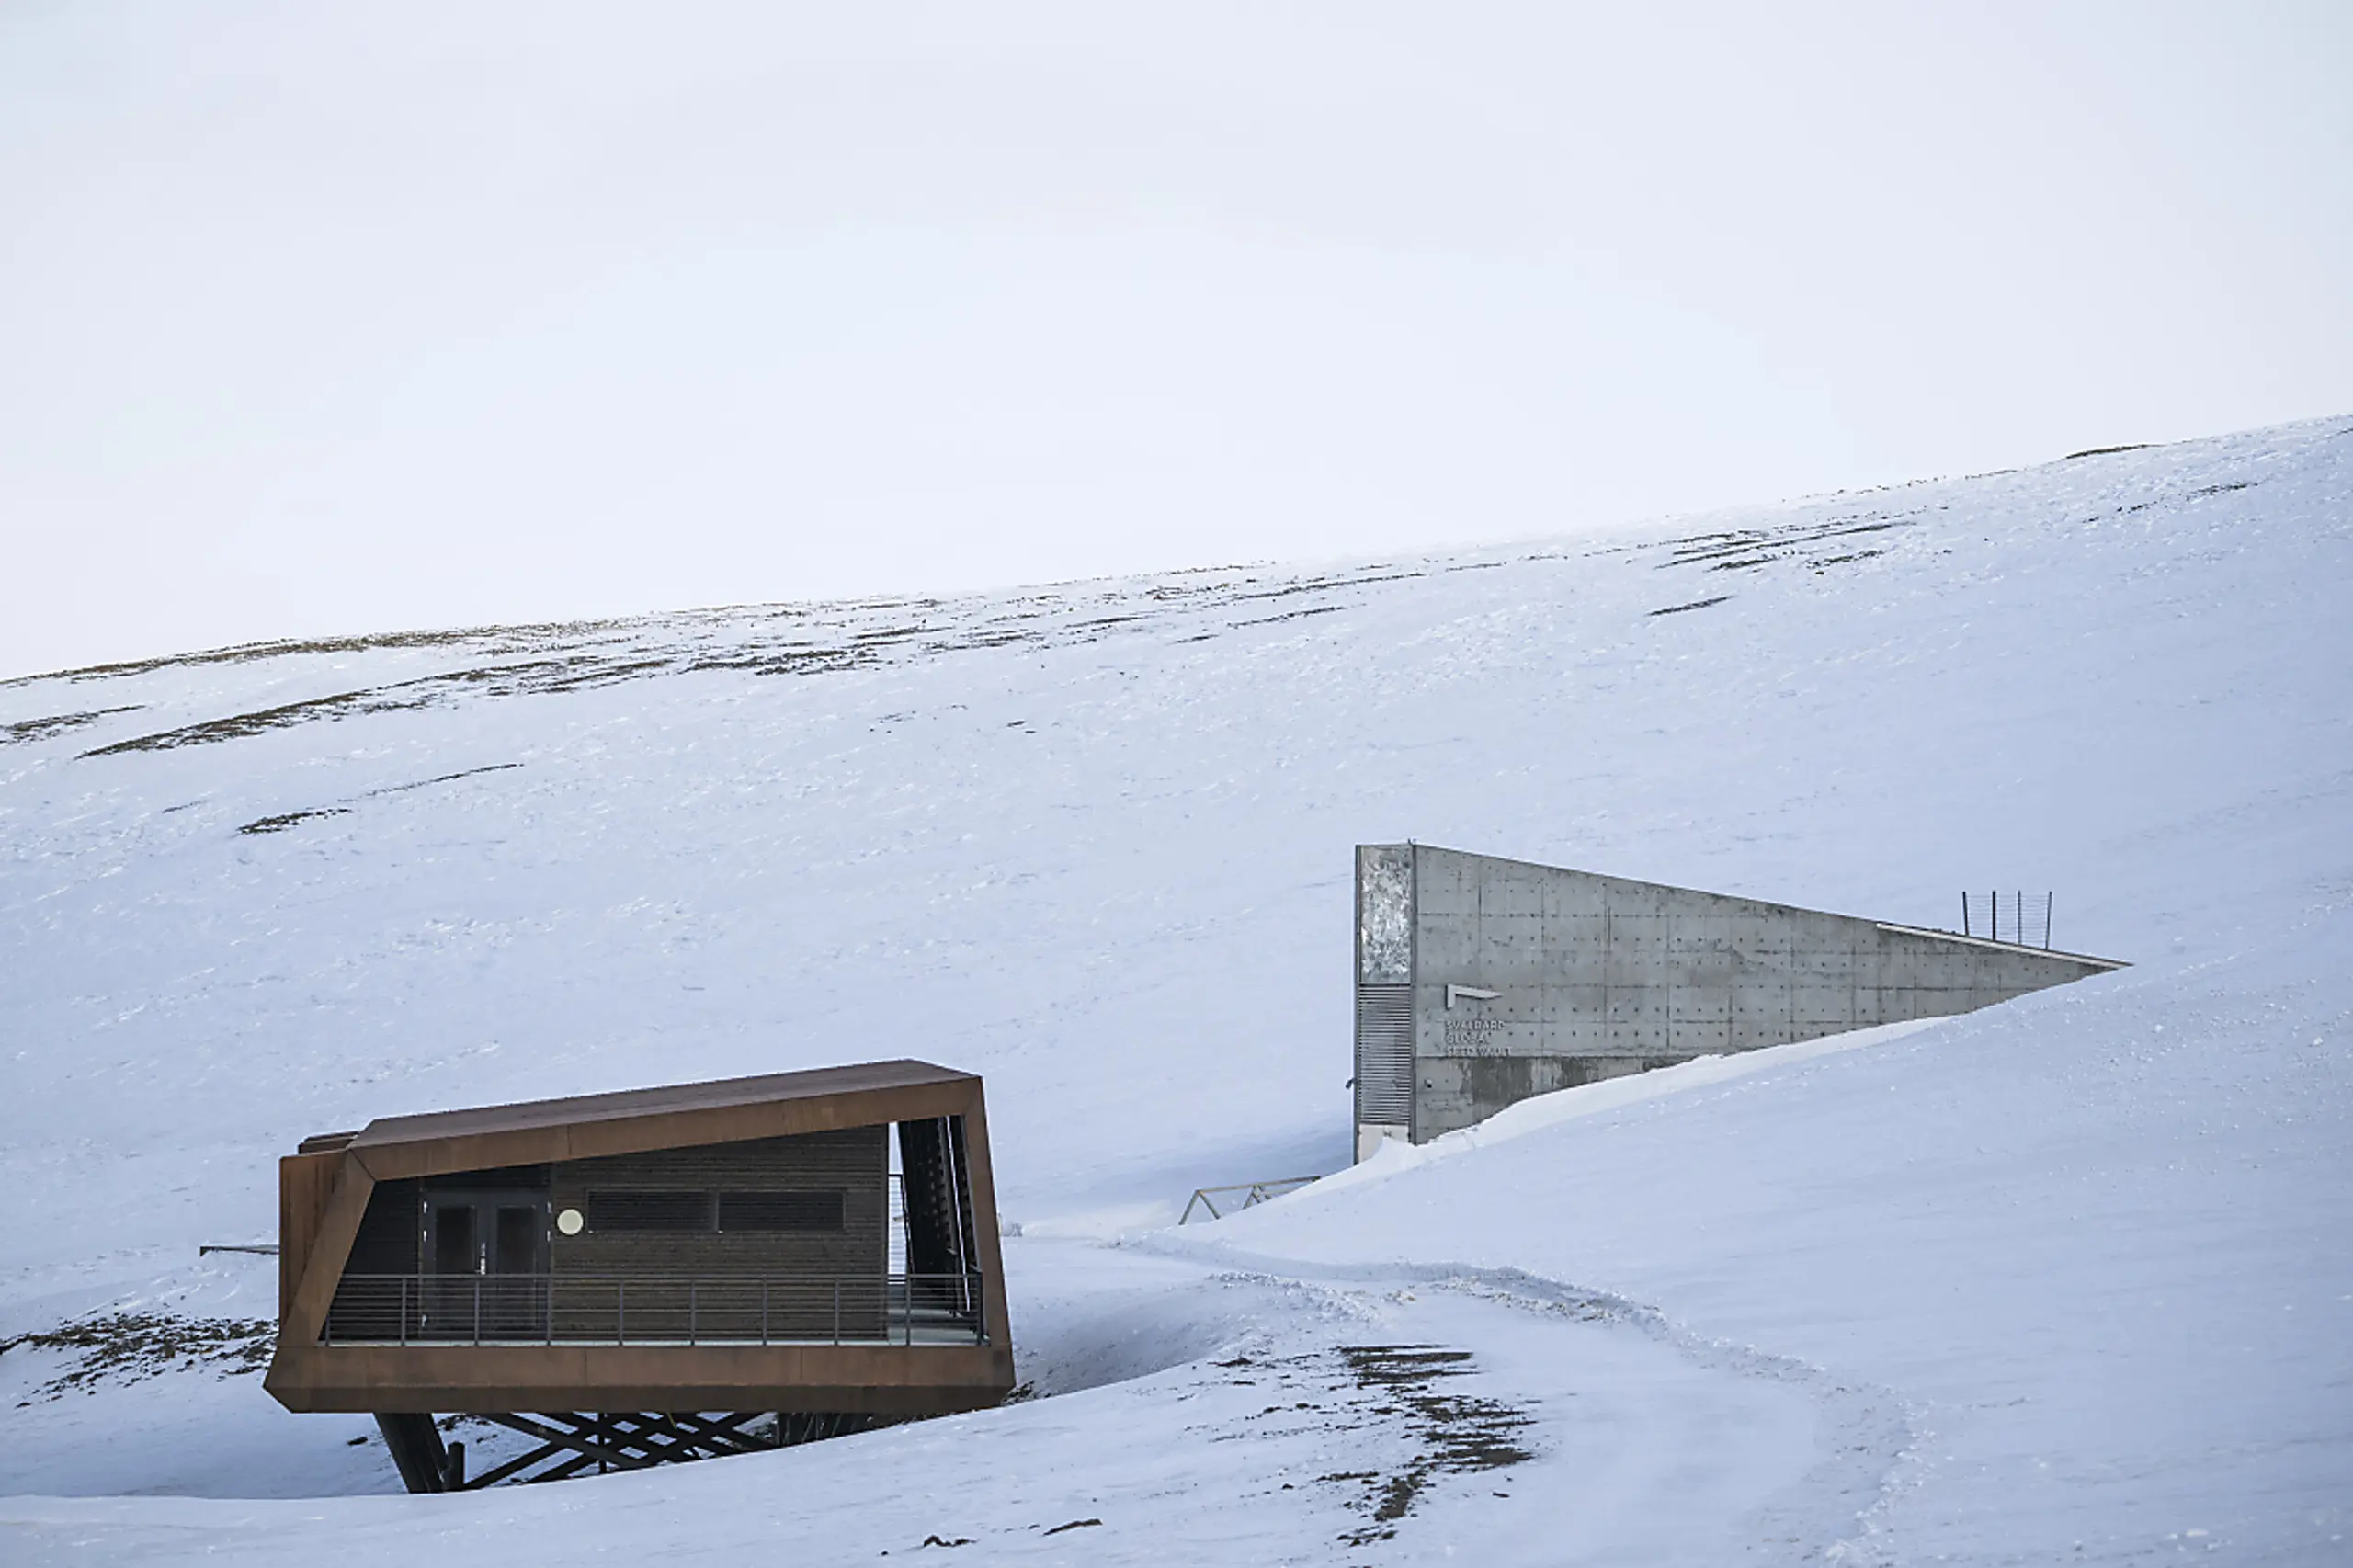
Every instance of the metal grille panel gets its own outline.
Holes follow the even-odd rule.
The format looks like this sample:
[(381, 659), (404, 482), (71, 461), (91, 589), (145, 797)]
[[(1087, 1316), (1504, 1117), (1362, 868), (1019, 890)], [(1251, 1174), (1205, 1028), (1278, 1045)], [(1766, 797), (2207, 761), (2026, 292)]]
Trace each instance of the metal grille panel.
[(1356, 1119), (1358, 1124), (1412, 1125), (1414, 1041), (1413, 988), (1404, 983), (1358, 986), (1356, 1032)]

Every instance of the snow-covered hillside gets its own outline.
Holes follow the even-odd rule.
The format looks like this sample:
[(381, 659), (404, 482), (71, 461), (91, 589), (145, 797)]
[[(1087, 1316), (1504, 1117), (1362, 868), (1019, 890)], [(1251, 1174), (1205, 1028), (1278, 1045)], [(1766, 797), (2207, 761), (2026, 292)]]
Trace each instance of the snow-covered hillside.
[[(155, 1314), (143, 1366), (30, 1340), (0, 1357), (0, 1523), (9, 1561), (313, 1560), (397, 1562), (455, 1532), (505, 1560), (960, 1552), (955, 1561), (1328, 1562), (2091, 1562), (2353, 1560), (2353, 430), (2340, 420), (1563, 540), (1312, 572), (1233, 569), (959, 599), (779, 608), (244, 650), (0, 685), (0, 1338), (124, 1312)], [(906, 1054), (987, 1074), (1022, 1376), (1051, 1398), (759, 1458), (482, 1496), (243, 1502), (392, 1489), (365, 1420), (284, 1415), (238, 1367), (237, 1324), (273, 1312), (269, 1260), (195, 1249), (270, 1235), (276, 1158), (304, 1134), (409, 1111)], [(1961, 888), (2056, 892), (2056, 941), (2135, 968), (1849, 1051), (1800, 1052), (1572, 1117), (1554, 1108), (1206, 1228), (1165, 1229), (1194, 1186), (1336, 1169), (1347, 1154), (1349, 846), (1407, 838), (1910, 922), (1953, 926)], [(212, 1347), (156, 1348), (183, 1319), (225, 1324)]]

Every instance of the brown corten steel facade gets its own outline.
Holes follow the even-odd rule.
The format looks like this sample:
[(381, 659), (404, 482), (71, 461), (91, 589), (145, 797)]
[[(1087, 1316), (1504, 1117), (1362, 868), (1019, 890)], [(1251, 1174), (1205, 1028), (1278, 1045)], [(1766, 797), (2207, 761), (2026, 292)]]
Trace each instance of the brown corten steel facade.
[[(314, 1137), (281, 1162), (279, 1335), (265, 1387), (290, 1411), (431, 1415), (567, 1411), (756, 1411), (916, 1415), (986, 1407), (1001, 1400), (1015, 1382), (981, 1078), (924, 1062), (902, 1061), (378, 1120), (358, 1133)], [(699, 1310), (665, 1297), (648, 1270), (681, 1267), (665, 1238), (650, 1237), (633, 1262), (628, 1234), (541, 1235), (533, 1272), (485, 1281), (529, 1288), (513, 1322), (472, 1301), (474, 1343), (405, 1343), (443, 1304), (460, 1311), (469, 1274), (431, 1274), (433, 1231), (384, 1269), (402, 1285), (397, 1310), (354, 1311), (354, 1254), (374, 1201), (376, 1250), (406, 1244), (384, 1215), (430, 1211), (429, 1198), (476, 1185), (538, 1181), (547, 1205), (584, 1203), (598, 1181), (624, 1181), (643, 1194), (727, 1180), (731, 1169), (755, 1183), (832, 1169), (846, 1188), (821, 1235), (710, 1236)], [(958, 1344), (916, 1340), (918, 1279), (882, 1273), (887, 1131), (938, 1129), (931, 1145), (952, 1177), (957, 1283), (970, 1282)], [(898, 1290), (908, 1343), (890, 1343), (884, 1295), (840, 1302), (842, 1269)], [(586, 1338), (611, 1287), (624, 1312), (631, 1279), (639, 1292), (636, 1324), (601, 1343)], [(801, 1262), (836, 1278), (830, 1318), (811, 1290), (784, 1302)], [(338, 1342), (330, 1314), (369, 1325), (360, 1343)], [(756, 1315), (744, 1259), (763, 1262)], [(585, 1271), (569, 1301), (567, 1266)]]

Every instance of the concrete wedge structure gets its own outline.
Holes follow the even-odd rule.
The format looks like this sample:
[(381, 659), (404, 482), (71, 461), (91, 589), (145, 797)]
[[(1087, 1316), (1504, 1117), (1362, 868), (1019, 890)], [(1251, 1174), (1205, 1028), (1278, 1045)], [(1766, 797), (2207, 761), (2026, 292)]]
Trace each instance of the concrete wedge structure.
[(1389, 1138), (1418, 1142), (1477, 1122), (1529, 1096), (1712, 1054), (1747, 1051), (1888, 1023), (1956, 1015), (2123, 967), (2121, 961), (1411, 843), (1357, 847), (1355, 1092), (1358, 1159)]

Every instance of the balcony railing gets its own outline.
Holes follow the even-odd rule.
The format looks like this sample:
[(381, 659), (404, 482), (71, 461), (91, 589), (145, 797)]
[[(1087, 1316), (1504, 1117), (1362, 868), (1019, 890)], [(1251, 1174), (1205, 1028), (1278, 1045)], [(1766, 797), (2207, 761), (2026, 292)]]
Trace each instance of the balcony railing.
[(322, 1337), (324, 1344), (417, 1345), (854, 1345), (967, 1346), (986, 1344), (981, 1275), (973, 1273), (814, 1278), (495, 1275), (346, 1275), (337, 1287)]

